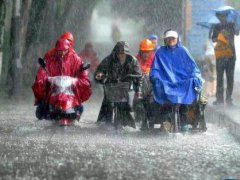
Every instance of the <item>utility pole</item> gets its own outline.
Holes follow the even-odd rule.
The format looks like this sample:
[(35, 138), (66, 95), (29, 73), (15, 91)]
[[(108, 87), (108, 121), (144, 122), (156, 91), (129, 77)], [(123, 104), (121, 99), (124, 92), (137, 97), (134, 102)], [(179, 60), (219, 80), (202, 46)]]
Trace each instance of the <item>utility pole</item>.
[(185, 46), (186, 44), (186, 1), (188, 0), (182, 0), (182, 41)]
[(13, 0), (13, 11), (12, 15), (11, 34), (11, 38), (12, 56), (12, 65), (13, 75), (12, 73), (13, 78), (12, 95), (18, 97), (21, 95), (22, 91), (22, 66), (20, 52), (20, 14), (21, 0)]

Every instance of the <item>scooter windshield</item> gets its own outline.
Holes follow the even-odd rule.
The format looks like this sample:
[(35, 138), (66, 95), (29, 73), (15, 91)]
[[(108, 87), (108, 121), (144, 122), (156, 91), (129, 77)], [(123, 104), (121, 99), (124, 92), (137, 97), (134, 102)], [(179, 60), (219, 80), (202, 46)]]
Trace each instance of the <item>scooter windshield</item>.
[(68, 76), (56, 76), (54, 77), (48, 77), (48, 81), (49, 81), (52, 87), (52, 95), (57, 95), (61, 93), (63, 93), (67, 95), (74, 95), (74, 93), (72, 89), (72, 86), (75, 82), (76, 84), (77, 78), (72, 77)]

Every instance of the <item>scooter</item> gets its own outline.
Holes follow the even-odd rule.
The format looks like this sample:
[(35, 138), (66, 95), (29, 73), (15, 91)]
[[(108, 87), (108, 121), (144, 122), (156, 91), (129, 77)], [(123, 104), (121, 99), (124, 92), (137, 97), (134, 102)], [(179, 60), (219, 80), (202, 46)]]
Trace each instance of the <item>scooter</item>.
[[(48, 77), (47, 76), (47, 81), (49, 89), (48, 92), (49, 94), (46, 107), (47, 111), (47, 119), (49, 119), (57, 121), (60, 126), (68, 126), (72, 124), (76, 119), (80, 120), (80, 116), (83, 110), (83, 106), (78, 104), (78, 100), (73, 88), (74, 84), (79, 80), (75, 77), (67, 76), (61, 76), (63, 75), (51, 77), (48, 72), (46, 68), (46, 64), (44, 59), (40, 58), (39, 57), (38, 61), (41, 66), (46, 72)], [(85, 70), (90, 68), (90, 64), (88, 63), (84, 63), (79, 71), (79, 73), (83, 72)]]

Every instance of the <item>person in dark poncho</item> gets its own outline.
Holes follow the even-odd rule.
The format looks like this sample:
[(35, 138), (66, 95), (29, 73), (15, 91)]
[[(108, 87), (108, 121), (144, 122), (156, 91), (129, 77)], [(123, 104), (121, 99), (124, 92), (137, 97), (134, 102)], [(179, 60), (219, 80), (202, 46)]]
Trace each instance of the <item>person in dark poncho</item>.
[[(95, 74), (95, 78), (96, 82), (101, 83), (109, 84), (110, 83), (118, 83), (118, 79), (122, 78), (129, 74), (142, 75), (140, 66), (136, 58), (130, 54), (128, 43), (124, 41), (117, 42), (110, 55), (103, 59), (100, 64), (97, 68)], [(110, 101), (109, 103), (106, 97), (106, 92), (104, 92), (104, 97), (100, 111), (98, 117), (97, 122), (101, 122), (112, 123), (113, 108)], [(123, 103), (121, 107), (121, 113), (124, 120), (122, 121), (124, 122), (123, 126), (130, 126), (136, 129), (134, 120), (130, 113), (130, 108), (129, 103)], [(137, 78), (134, 82), (135, 91), (137, 97), (141, 97), (142, 91), (141, 92), (142, 82), (142, 78)], [(130, 82), (132, 78), (126, 78), (123, 82)], [(107, 75), (107, 80), (106, 78)]]

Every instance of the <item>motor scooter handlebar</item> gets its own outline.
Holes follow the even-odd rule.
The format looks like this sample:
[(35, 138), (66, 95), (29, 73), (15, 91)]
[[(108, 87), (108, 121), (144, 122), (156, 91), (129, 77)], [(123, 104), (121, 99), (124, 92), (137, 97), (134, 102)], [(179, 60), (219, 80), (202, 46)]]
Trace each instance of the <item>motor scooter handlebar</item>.
[(124, 80), (129, 77), (134, 78), (141, 78), (143, 76), (140, 74), (136, 75), (138, 74), (128, 74), (119, 80), (122, 80), (120, 81)]
[(90, 63), (86, 62), (87, 63), (83, 63), (81, 68), (81, 72), (90, 68), (91, 64), (90, 66)]
[[(47, 73), (48, 75), (48, 72), (46, 68), (46, 61), (42, 58), (38, 58), (38, 62), (39, 64)], [(80, 72), (81, 73), (85, 70), (89, 69), (91, 65), (89, 64), (91, 63), (86, 62), (88, 63), (83, 63), (81, 67)]]

